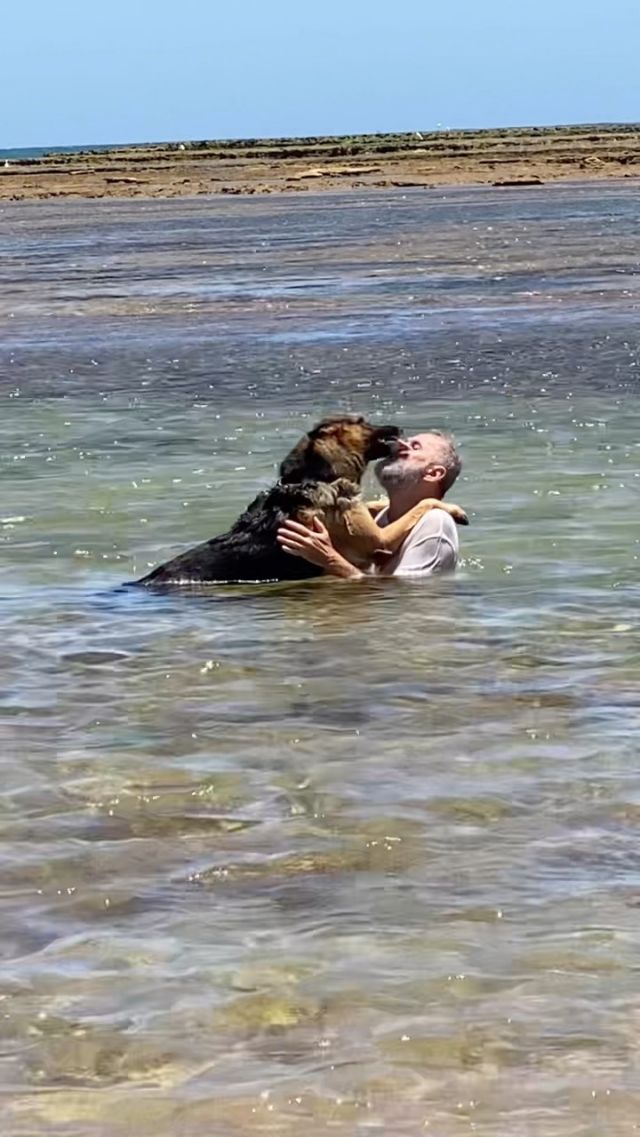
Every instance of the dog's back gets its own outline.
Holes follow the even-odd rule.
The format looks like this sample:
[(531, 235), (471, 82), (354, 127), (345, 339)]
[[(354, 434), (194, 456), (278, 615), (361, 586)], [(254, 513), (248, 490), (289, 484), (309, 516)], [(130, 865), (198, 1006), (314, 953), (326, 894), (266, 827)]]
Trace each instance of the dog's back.
[(277, 530), (286, 519), (298, 516), (304, 509), (319, 512), (314, 495), (320, 485), (341, 480), (352, 483), (356, 492), (368, 461), (384, 456), (399, 433), (396, 426), (374, 426), (360, 416), (342, 415), (324, 419), (300, 439), (281, 464), (279, 482), (270, 490), (258, 496), (228, 532), (204, 542), (154, 569), (137, 583), (147, 586), (165, 586), (194, 583), (285, 580), (300, 579), (321, 575), (320, 569), (283, 551), (276, 540)]
[(228, 531), (198, 545), (155, 568), (136, 583), (161, 587), (185, 584), (217, 582), (266, 581), (308, 578), (320, 574), (321, 570), (282, 551), (276, 539), (277, 528), (289, 517), (294, 516), (302, 509), (313, 507), (313, 483), (303, 486), (286, 486), (279, 483), (270, 490), (259, 495)]

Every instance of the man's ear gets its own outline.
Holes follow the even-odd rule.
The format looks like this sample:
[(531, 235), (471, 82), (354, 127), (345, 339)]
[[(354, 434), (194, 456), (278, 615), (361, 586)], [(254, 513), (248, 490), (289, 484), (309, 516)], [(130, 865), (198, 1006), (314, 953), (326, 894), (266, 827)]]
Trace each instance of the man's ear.
[(443, 481), (446, 477), (446, 469), (443, 465), (436, 464), (429, 466), (425, 473), (425, 480), (438, 481)]

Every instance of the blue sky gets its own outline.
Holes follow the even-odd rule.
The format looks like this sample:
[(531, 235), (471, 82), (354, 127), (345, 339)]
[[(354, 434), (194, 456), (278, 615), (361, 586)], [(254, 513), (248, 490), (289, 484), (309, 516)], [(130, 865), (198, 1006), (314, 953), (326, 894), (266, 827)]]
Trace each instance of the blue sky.
[(155, 140), (291, 135), (576, 122), (633, 121), (640, 119), (640, 86), (637, 57), (640, 40), (640, 0), (450, 0), (433, 4), (430, 0), (21, 0), (4, 0), (2, 22), (4, 51), (0, 73), (0, 148)]

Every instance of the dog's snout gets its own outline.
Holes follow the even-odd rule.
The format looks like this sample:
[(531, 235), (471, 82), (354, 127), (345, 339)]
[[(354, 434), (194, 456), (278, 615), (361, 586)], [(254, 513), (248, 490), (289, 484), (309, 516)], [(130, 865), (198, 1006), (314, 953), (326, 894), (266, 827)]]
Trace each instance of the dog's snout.
[(368, 460), (387, 457), (391, 454), (392, 450), (400, 435), (400, 429), (394, 425), (383, 425), (385, 426), (376, 427), (372, 436), (369, 449)]
[(401, 432), (399, 427), (395, 425), (385, 425), (378, 428), (380, 436), (386, 439), (395, 439), (399, 438)]

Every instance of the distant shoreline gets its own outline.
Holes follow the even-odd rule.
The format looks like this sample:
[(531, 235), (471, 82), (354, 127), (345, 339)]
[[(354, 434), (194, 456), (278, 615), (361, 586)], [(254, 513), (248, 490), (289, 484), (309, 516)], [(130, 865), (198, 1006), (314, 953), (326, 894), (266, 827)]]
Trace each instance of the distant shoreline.
[(640, 124), (468, 130), (292, 139), (184, 142), (76, 150), (69, 148), (34, 156), (0, 157), (0, 201), (63, 198), (166, 198), (211, 194), (241, 195), (333, 190), (470, 185), (520, 186), (562, 181), (640, 176)]

